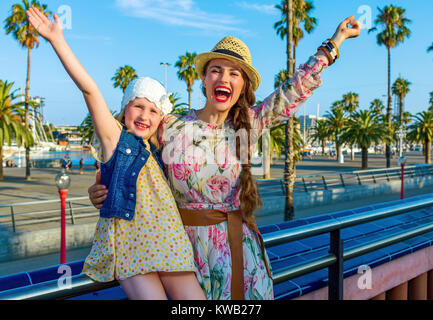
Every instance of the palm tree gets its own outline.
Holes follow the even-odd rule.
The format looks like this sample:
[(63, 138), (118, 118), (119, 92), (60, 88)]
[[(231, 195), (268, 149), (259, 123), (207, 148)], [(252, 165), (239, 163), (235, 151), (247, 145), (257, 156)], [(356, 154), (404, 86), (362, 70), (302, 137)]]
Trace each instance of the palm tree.
[[(276, 127), (271, 128), (269, 133), (270, 135), (269, 144), (269, 148), (270, 152), (269, 153), (270, 159), (269, 163), (272, 164), (272, 159), (275, 152), (276, 158), (277, 159), (279, 159), (284, 150), (284, 144), (285, 140), (284, 129), (285, 124), (284, 123)], [(259, 155), (260, 154), (262, 154), (263, 150), (262, 148), (263, 144), (262, 134), (259, 138), (257, 146), (258, 146)]]
[(115, 82), (114, 83), (114, 88), (120, 87), (124, 94), (128, 84), (137, 78), (138, 78), (138, 76), (134, 68), (128, 65), (123, 66), (125, 67), (121, 67), (117, 69), (115, 75), (110, 79)]
[(414, 116), (414, 119), (416, 122), (408, 127), (409, 131), (407, 137), (408, 140), (418, 143), (422, 143), (424, 147), (425, 163), (430, 164), (431, 162), (431, 143), (433, 139), (433, 111), (423, 111)]
[(25, 114), (25, 110), (23, 107), (26, 103), (22, 101), (17, 102), (17, 99), (23, 95), (15, 95), (16, 91), (11, 91), (13, 83), (4, 82), (0, 79), (0, 180), (3, 180), (3, 145), (6, 144), (11, 145), (13, 137), (14, 138), (18, 146), (31, 146), (33, 143), (33, 138), (30, 131), (25, 126), (22, 121)]
[(91, 141), (94, 135), (94, 128), (92, 120), (90, 114), (88, 114), (84, 120), (82, 122), (78, 128), (78, 130), (80, 133), (82, 138), (81, 140), (81, 144), (89, 144)]
[(403, 122), (403, 115), (404, 111), (403, 107), (404, 99), (409, 91), (410, 91), (409, 87), (411, 83), (403, 78), (399, 77), (394, 83), (392, 87), (392, 93), (396, 95), (398, 99), (399, 103), (399, 122), (401, 126)]
[[(359, 106), (359, 96), (357, 93), (351, 92), (347, 92), (349, 93), (344, 94), (341, 102), (343, 107), (343, 110), (349, 113), (351, 117)], [(355, 160), (355, 156), (353, 147), (353, 143), (354, 142), (350, 143), (351, 151), (351, 161)]]
[[(383, 45), (387, 48), (388, 56), (388, 90), (387, 113), (387, 122), (388, 128), (391, 128), (392, 115), (391, 102), (391, 49), (398, 45), (400, 43), (404, 42), (405, 38), (410, 36), (411, 32), (406, 25), (411, 21), (405, 17), (405, 9), (391, 5), (390, 6), (386, 6), (382, 9), (378, 8), (379, 13), (375, 21), (375, 27), (368, 30), (369, 33), (377, 30), (377, 26), (382, 26), (383, 31), (377, 34), (377, 45)], [(390, 154), (391, 152), (389, 143), (386, 146), (386, 166), (390, 168)]]
[(287, 70), (282, 70), (277, 74), (275, 75), (274, 80), (274, 87), (275, 89), (279, 87), (280, 85), (284, 83), (289, 79)]
[[(311, 33), (314, 29), (317, 23), (317, 19), (313, 17), (310, 17), (310, 12), (314, 9), (314, 5), (310, 1), (300, 0), (293, 0), (293, 25), (292, 29), (293, 35), (293, 60), (296, 61), (296, 48), (299, 43), (299, 41), (303, 38), (304, 34), (302, 29), (299, 25), (303, 22), (303, 28), (307, 33)], [(281, 5), (274, 6), (281, 11), (282, 18), (274, 24), (274, 28), (283, 41), (287, 34), (287, 12), (285, 2), (285, 0), (283, 0)], [(292, 65), (295, 66), (295, 63)]]
[(368, 110), (362, 110), (354, 113), (347, 121), (347, 126), (341, 138), (346, 141), (350, 141), (357, 144), (362, 149), (362, 169), (368, 169), (368, 149), (373, 143), (377, 144), (381, 141), (386, 141), (390, 140), (388, 129), (382, 125), (378, 120), (378, 116)]
[(173, 106), (173, 108), (170, 113), (179, 113), (184, 111), (188, 109), (186, 108), (183, 107), (189, 105), (186, 103), (178, 103), (179, 99), (180, 101), (180, 95), (179, 97), (178, 93), (174, 93), (169, 96), (169, 99)]
[(328, 128), (331, 137), (334, 139), (336, 148), (337, 160), (339, 159), (341, 152), (341, 147), (344, 140), (342, 136), (347, 125), (347, 119), (344, 114), (344, 109), (341, 107), (331, 108), (331, 111), (326, 113), (327, 121), (326, 119), (326, 124)]
[(316, 125), (312, 130), (312, 141), (316, 143), (316, 141), (320, 143), (322, 147), (322, 155), (326, 154), (325, 153), (325, 149), (326, 143), (329, 139), (330, 137), (330, 133), (326, 120), (321, 119), (323, 120), (318, 120)]
[(197, 54), (195, 53), (186, 52), (185, 56), (179, 56), (179, 60), (174, 65), (179, 69), (177, 73), (179, 79), (185, 81), (187, 86), (188, 96), (188, 104), (189, 110), (191, 107), (191, 98), (193, 87), (194, 82), (200, 78), (196, 70), (194, 65)]
[(359, 96), (357, 93), (349, 92), (348, 93), (343, 95), (343, 97), (342, 102), (344, 111), (346, 111), (351, 115), (354, 113), (359, 106)]
[[(31, 53), (33, 49), (39, 46), (38, 34), (36, 30), (29, 22), (27, 18), (26, 11), (31, 7), (35, 7), (46, 16), (50, 16), (51, 12), (46, 10), (47, 5), (42, 5), (36, 0), (32, 0), (31, 4), (28, 0), (22, 0), (22, 4), (16, 4), (12, 5), (12, 11), (10, 16), (6, 18), (4, 22), (5, 24), (4, 28), (7, 34), (12, 34), (15, 40), (17, 40), (21, 47), (27, 49), (27, 72), (25, 94), (25, 113), (24, 122), (27, 129), (29, 128), (29, 112), (30, 90)], [(26, 145), (26, 172), (25, 176), (27, 181), (31, 179), (30, 168), (30, 146)]]
[(385, 107), (383, 103), (380, 99), (374, 99), (370, 104), (370, 111), (375, 114), (378, 115), (382, 114)]
[[(78, 128), (78, 130), (80, 133), (82, 138), (81, 140), (81, 144), (90, 144), (93, 138), (95, 133), (91, 115), (88, 113), (86, 117), (82, 122)], [(113, 117), (117, 118), (116, 112), (114, 111), (110, 111), (113, 116)]]

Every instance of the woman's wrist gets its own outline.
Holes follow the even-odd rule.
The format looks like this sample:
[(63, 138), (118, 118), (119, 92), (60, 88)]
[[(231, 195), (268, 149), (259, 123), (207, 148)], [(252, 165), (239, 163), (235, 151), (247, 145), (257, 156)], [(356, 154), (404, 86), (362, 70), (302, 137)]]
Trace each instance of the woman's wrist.
[(58, 45), (63, 45), (66, 41), (64, 37), (63, 38), (63, 34), (62, 36), (54, 38), (55, 39), (50, 39), (49, 42), (53, 47), (60, 46)]
[(332, 37), (331, 39), (335, 44), (338, 48), (340, 47), (343, 42), (344, 42), (346, 38), (345, 37), (342, 33), (338, 32), (336, 32)]

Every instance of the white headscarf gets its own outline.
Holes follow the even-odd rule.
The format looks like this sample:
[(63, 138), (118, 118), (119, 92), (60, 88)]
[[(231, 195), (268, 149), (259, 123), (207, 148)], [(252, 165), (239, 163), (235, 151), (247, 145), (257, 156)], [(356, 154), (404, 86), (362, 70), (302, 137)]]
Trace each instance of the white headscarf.
[(158, 109), (160, 109), (161, 113), (163, 116), (169, 113), (172, 109), (172, 105), (169, 99), (170, 94), (167, 94), (165, 89), (160, 82), (148, 77), (140, 77), (129, 84), (125, 91), (122, 101), (121, 105), (122, 111), (128, 103), (136, 98), (145, 98), (154, 103)]

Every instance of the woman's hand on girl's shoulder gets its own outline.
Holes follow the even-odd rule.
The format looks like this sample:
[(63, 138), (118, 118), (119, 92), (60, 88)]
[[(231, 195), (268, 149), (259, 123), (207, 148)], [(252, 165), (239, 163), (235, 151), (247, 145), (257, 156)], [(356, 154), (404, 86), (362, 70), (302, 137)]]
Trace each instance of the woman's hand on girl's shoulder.
[[(339, 24), (332, 38), (332, 39), (336, 44), (339, 47), (346, 39), (358, 37), (362, 28), (362, 23), (357, 20), (354, 19), (354, 16), (351, 16)], [(350, 25), (351, 27), (348, 26)]]
[(31, 24), (42, 37), (51, 43), (62, 38), (63, 36), (62, 25), (59, 18), (55, 12), (53, 16), (54, 18), (54, 22), (52, 22), (42, 13), (37, 9), (32, 7), (26, 12), (28, 19)]

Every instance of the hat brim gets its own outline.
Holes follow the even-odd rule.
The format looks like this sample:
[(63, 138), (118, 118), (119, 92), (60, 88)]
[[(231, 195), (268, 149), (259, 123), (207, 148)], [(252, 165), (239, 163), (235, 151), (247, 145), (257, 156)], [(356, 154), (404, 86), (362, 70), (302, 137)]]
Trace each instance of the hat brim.
[(243, 60), (227, 54), (216, 52), (209, 52), (203, 53), (197, 55), (195, 62), (196, 70), (200, 77), (203, 74), (205, 65), (212, 59), (226, 59), (234, 62), (240, 65), (243, 71), (246, 73), (250, 80), (254, 91), (256, 91), (259, 86), (260, 82), (260, 75), (256, 69), (247, 63)]

